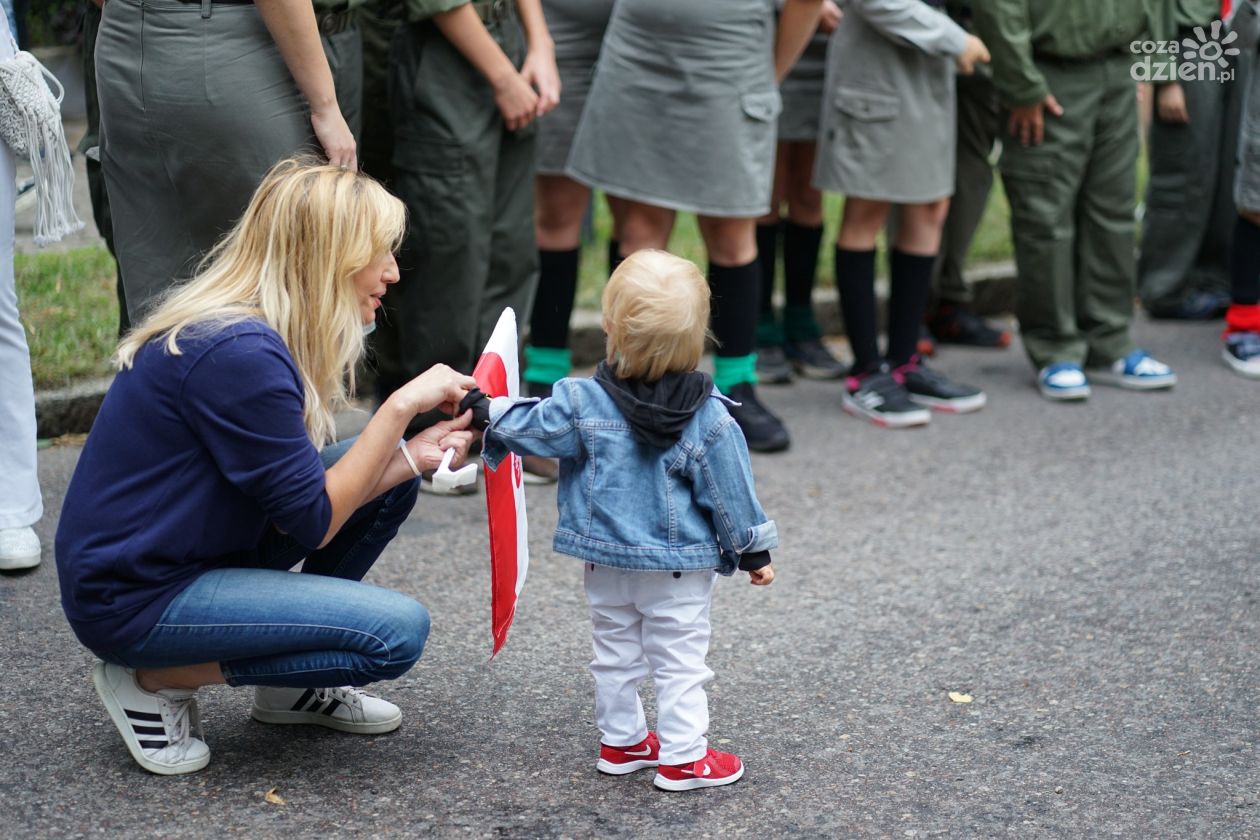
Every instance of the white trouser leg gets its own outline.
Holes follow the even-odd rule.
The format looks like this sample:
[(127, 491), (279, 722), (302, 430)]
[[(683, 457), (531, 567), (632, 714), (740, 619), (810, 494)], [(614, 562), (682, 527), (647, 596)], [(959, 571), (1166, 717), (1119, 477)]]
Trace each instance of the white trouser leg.
[(682, 764), (701, 759), (707, 751), (708, 709), (704, 685), (714, 676), (705, 663), (711, 632), (709, 615), (716, 574), (709, 570), (698, 572), (669, 573), (635, 572), (636, 605), (642, 614), (642, 646), (655, 682), (658, 708), (657, 723), (661, 764)]
[[(24, 329), (18, 315), (13, 264), (15, 225), (15, 169), (13, 155), (7, 145), (0, 141), (0, 431), (0, 476), (0, 528), (17, 528), (33, 525), (41, 517), (43, 508), (37, 477), (35, 406), (29, 355)], [(13, 52), (5, 24), (0, 33), (0, 59), (8, 59)]]
[(617, 747), (636, 745), (645, 738), (648, 730), (638, 688), (649, 672), (642, 648), (641, 615), (629, 597), (626, 575), (637, 574), (587, 563), (585, 567), (585, 588), (592, 616), (592, 637), (594, 657), (590, 667), (596, 686), (596, 721), (604, 744)]

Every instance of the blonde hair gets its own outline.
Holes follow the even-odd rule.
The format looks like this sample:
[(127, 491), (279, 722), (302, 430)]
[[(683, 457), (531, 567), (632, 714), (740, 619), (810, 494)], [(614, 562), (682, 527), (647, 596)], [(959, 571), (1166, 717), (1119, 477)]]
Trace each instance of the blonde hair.
[(703, 355), (710, 309), (710, 293), (705, 277), (694, 263), (659, 250), (639, 250), (624, 260), (612, 275), (602, 295), (603, 326), (607, 335), (607, 360), (619, 377), (653, 382), (670, 372), (683, 372), (695, 369)]
[(345, 405), (354, 387), (354, 368), (364, 350), (362, 314), (352, 280), (355, 274), (400, 245), (406, 226), (405, 206), (371, 178), (303, 155), (279, 162), (265, 176), (237, 224), (203, 259), (193, 279), (166, 292), (150, 314), (117, 346), (116, 363), (119, 369), (130, 368), (140, 347), (161, 336), (168, 354), (180, 355), (177, 339), (184, 330), (203, 334), (246, 319), (259, 318), (281, 335), (301, 376), (304, 390), (304, 424), (313, 443), (320, 446), (335, 439), (334, 412)]

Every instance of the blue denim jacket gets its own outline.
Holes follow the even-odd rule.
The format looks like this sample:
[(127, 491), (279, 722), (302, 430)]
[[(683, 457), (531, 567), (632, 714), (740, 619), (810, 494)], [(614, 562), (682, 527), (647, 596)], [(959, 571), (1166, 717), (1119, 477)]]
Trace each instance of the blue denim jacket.
[(733, 573), (741, 555), (778, 547), (776, 522), (767, 518), (756, 497), (745, 439), (716, 390), (691, 419), (677, 442), (666, 450), (635, 442), (629, 423), (597, 381), (570, 377), (554, 384), (552, 397), (546, 400), (495, 398), (490, 407), (490, 424), (484, 435), (482, 459), (494, 470), (509, 452), (560, 458), (558, 497), (559, 520), (553, 543), (554, 550), (597, 564), (630, 570), (681, 571), (713, 568), (725, 576)]

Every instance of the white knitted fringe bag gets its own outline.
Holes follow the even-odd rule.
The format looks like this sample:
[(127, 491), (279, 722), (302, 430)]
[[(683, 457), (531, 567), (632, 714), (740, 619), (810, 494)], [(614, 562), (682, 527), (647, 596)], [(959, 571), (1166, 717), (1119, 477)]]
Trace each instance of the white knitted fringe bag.
[[(0, 136), (18, 156), (28, 159), (32, 168), (38, 196), (33, 239), (38, 246), (49, 244), (83, 228), (84, 224), (75, 213), (73, 193), (74, 173), (61, 120), (59, 107), (64, 95), (64, 87), (31, 53), (18, 50), (14, 44), (14, 57), (0, 62)], [(45, 77), (57, 88), (55, 95), (46, 81)]]

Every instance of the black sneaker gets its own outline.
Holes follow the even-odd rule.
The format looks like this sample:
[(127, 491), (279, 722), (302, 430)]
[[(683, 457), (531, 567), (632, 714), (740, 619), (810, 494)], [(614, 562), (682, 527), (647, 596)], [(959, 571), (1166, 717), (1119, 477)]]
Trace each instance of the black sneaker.
[(792, 367), (788, 364), (783, 346), (768, 346), (756, 348), (756, 371), (758, 384), (786, 384), (792, 382)]
[(929, 424), (931, 418), (930, 411), (912, 400), (906, 388), (893, 375), (886, 362), (870, 373), (848, 377), (842, 403), (845, 411), (853, 415), (866, 418), (877, 425), (888, 428), (905, 428)]
[(930, 331), (939, 342), (976, 347), (993, 348), (1005, 348), (1011, 344), (1011, 332), (997, 329), (966, 307), (950, 304), (942, 304), (929, 322)]
[(796, 342), (789, 341), (785, 344), (784, 353), (796, 373), (806, 378), (821, 380), (833, 380), (843, 377), (848, 367), (837, 360), (820, 340)]
[(941, 373), (928, 367), (917, 355), (908, 363), (894, 370), (893, 374), (905, 387), (913, 401), (935, 410), (950, 413), (969, 413), (983, 408), (986, 403), (986, 394), (979, 389), (950, 381)]
[(750, 383), (740, 383), (729, 389), (726, 396), (740, 405), (727, 405), (728, 410), (743, 432), (749, 449), (753, 451), (767, 453), (785, 450), (790, 446), (790, 437), (783, 423), (767, 409), (757, 398), (754, 385)]

